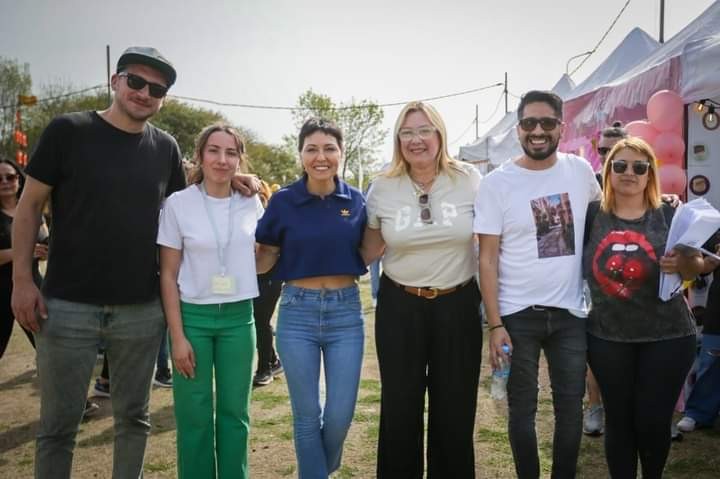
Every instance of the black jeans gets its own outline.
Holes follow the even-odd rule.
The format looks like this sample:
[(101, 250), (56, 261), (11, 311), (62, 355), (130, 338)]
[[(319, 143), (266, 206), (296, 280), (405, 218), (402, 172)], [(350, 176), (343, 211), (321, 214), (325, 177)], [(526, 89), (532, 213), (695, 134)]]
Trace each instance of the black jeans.
[(589, 362), (600, 387), (605, 409), (605, 450), (610, 476), (619, 479), (636, 478), (638, 457), (641, 465), (643, 479), (661, 478), (670, 448), (673, 409), (694, 359), (696, 348), (696, 336), (652, 342), (632, 343), (609, 341), (588, 335), (588, 350)]
[(541, 349), (547, 359), (552, 391), (555, 422), (553, 441), (553, 453), (552, 478), (575, 478), (577, 461), (582, 432), (582, 402), (585, 386), (586, 356), (586, 321), (570, 314), (567, 310), (554, 308), (538, 309), (531, 307), (502, 318), (513, 344), (510, 375), (508, 380), (509, 436), (517, 473), (519, 479), (540, 478), (540, 472), (535, 425), (538, 395), (538, 368)]
[(277, 355), (273, 345), (273, 329), (271, 324), (271, 320), (279, 297), (281, 292), (282, 285), (281, 281), (271, 279), (272, 271), (258, 275), (259, 296), (253, 299), (253, 307), (256, 331), (256, 346), (258, 355), (257, 372), (269, 371), (271, 367), (277, 360)]
[(480, 296), (476, 282), (472, 281), (455, 292), (432, 299), (427, 299), (409, 294), (383, 275), (380, 284), (375, 322), (376, 344), (382, 388), (377, 473), (378, 479), (422, 479), (424, 472), (423, 452), (425, 395), (427, 390), (429, 398), (428, 418), (427, 479), (458, 479), (475, 478), (473, 436), (482, 348), (482, 323), (478, 312)]

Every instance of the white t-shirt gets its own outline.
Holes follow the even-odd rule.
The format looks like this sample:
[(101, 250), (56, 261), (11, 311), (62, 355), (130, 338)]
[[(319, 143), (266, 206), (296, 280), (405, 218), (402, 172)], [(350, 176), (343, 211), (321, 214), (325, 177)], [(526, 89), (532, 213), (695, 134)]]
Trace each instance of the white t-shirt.
[(474, 229), (476, 233), (500, 236), (498, 275), (498, 296), (500, 315), (505, 316), (534, 305), (557, 307), (567, 309), (579, 316), (586, 316), (583, 294), (581, 266), (585, 217), (589, 202), (600, 198), (600, 189), (590, 164), (582, 158), (574, 155), (559, 153), (557, 163), (547, 170), (530, 170), (519, 166), (513, 161), (508, 161), (492, 172), (483, 181), (476, 196)]
[[(198, 304), (212, 304), (236, 302), (258, 296), (254, 249), (256, 224), (264, 211), (257, 195), (248, 198), (234, 192), (232, 198), (216, 198), (205, 196), (197, 185), (192, 185), (168, 197), (161, 211), (157, 244), (182, 251), (182, 257), (178, 278), (180, 297), (183, 302)], [(220, 274), (221, 270), (216, 237), (205, 206), (205, 200), (213, 217), (222, 245), (226, 244), (229, 230), (228, 222), (231, 206), (233, 226), (232, 237), (225, 251), (226, 275), (235, 277), (235, 294), (212, 294), (212, 276)]]
[(482, 175), (471, 165), (463, 165), (466, 174), (459, 172), (453, 178), (443, 173), (436, 178), (429, 193), (429, 204), (432, 214), (433, 224), (426, 224), (420, 218), (420, 208), (416, 190), (407, 175), (392, 177), (380, 176), (375, 179), (368, 194), (367, 209), (369, 228), (380, 229), (386, 245), (383, 266), (384, 273), (394, 281), (407, 286), (422, 287), (450, 288), (470, 279), (477, 270), (472, 228), (473, 224), (473, 203)]

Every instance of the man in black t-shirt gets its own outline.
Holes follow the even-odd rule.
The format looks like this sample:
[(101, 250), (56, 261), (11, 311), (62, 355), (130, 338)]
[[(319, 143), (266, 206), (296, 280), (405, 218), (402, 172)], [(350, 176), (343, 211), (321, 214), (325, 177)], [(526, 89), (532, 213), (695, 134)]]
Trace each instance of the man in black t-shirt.
[[(99, 343), (104, 340), (113, 376), (112, 404), (116, 428), (113, 473), (114, 478), (140, 478), (149, 427), (148, 407), (151, 378), (165, 324), (158, 296), (156, 241), (159, 210), (166, 196), (186, 186), (178, 143), (168, 134), (147, 122), (161, 108), (165, 95), (177, 77), (172, 64), (153, 48), (131, 47), (122, 54), (110, 83), (116, 96), (106, 111), (71, 113), (54, 118), (43, 133), (27, 168), (27, 183), (14, 220), (13, 243), (15, 249), (13, 307), (17, 321), (37, 334), (37, 357), (41, 396), (41, 415), (37, 441), (35, 467), (36, 477), (70, 478), (76, 432), (80, 422)], [(41, 295), (31, 278), (32, 251), (43, 205), (51, 196), (53, 221), (47, 272)]]

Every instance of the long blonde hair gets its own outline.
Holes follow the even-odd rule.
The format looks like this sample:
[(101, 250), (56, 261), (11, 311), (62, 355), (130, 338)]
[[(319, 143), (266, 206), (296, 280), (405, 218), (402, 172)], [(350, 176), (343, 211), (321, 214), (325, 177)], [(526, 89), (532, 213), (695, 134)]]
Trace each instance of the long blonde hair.
[(195, 145), (193, 159), (193, 164), (188, 175), (188, 184), (200, 184), (203, 180), (203, 174), (201, 166), (203, 151), (211, 135), (217, 132), (223, 132), (229, 134), (235, 140), (236, 146), (239, 156), (238, 171), (243, 173), (247, 172), (248, 159), (246, 151), (246, 146), (241, 134), (236, 128), (224, 123), (215, 123), (204, 128), (198, 135), (195, 141)]
[(439, 151), (436, 160), (437, 173), (445, 172), (452, 177), (458, 173), (467, 174), (462, 164), (450, 156), (447, 149), (447, 136), (446, 127), (441, 117), (435, 108), (430, 105), (418, 101), (414, 101), (407, 104), (400, 113), (396, 121), (394, 129), (394, 144), (392, 162), (384, 175), (388, 177), (394, 177), (404, 175), (408, 175), (410, 166), (406, 159), (403, 157), (400, 144), (399, 131), (410, 113), (417, 112), (421, 112), (425, 114), (431, 123), (436, 129), (440, 139)]
[(644, 193), (644, 201), (647, 208), (658, 209), (661, 205), (661, 191), (658, 170), (657, 159), (650, 145), (640, 138), (636, 137), (629, 137), (620, 140), (616, 143), (608, 154), (603, 167), (603, 190), (601, 204), (601, 209), (606, 212), (615, 212), (616, 208), (615, 199), (615, 194), (610, 177), (612, 173), (612, 162), (620, 150), (625, 149), (629, 149), (645, 157), (649, 164), (647, 184)]

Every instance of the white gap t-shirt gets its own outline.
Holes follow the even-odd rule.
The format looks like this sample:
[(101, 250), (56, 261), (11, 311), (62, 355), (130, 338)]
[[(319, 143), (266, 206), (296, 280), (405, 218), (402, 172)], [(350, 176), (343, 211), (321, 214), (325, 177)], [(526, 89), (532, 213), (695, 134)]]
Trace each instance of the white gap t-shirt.
[(500, 235), (498, 274), (498, 296), (500, 315), (505, 316), (522, 310), (532, 305), (552, 306), (567, 309), (577, 316), (586, 316), (583, 294), (581, 266), (585, 217), (589, 202), (600, 198), (600, 189), (590, 164), (582, 158), (574, 155), (558, 153), (558, 161), (551, 168), (544, 170), (530, 170), (516, 165), (514, 161), (508, 161), (485, 177), (480, 186), (475, 202), (474, 232), (482, 234)]
[[(234, 192), (232, 198), (204, 197), (198, 185), (192, 185), (168, 197), (160, 213), (160, 223), (157, 241), (159, 245), (183, 251), (178, 278), (180, 297), (183, 302), (195, 304), (214, 304), (235, 302), (259, 296), (256, 274), (254, 247), (256, 225), (264, 210), (257, 195), (248, 198)], [(212, 294), (211, 279), (221, 271), (217, 250), (217, 243), (212, 224), (208, 217), (205, 199), (213, 216), (222, 246), (227, 242), (229, 209), (232, 205), (233, 234), (225, 253), (226, 275), (234, 276), (236, 287), (235, 294), (229, 295)]]

